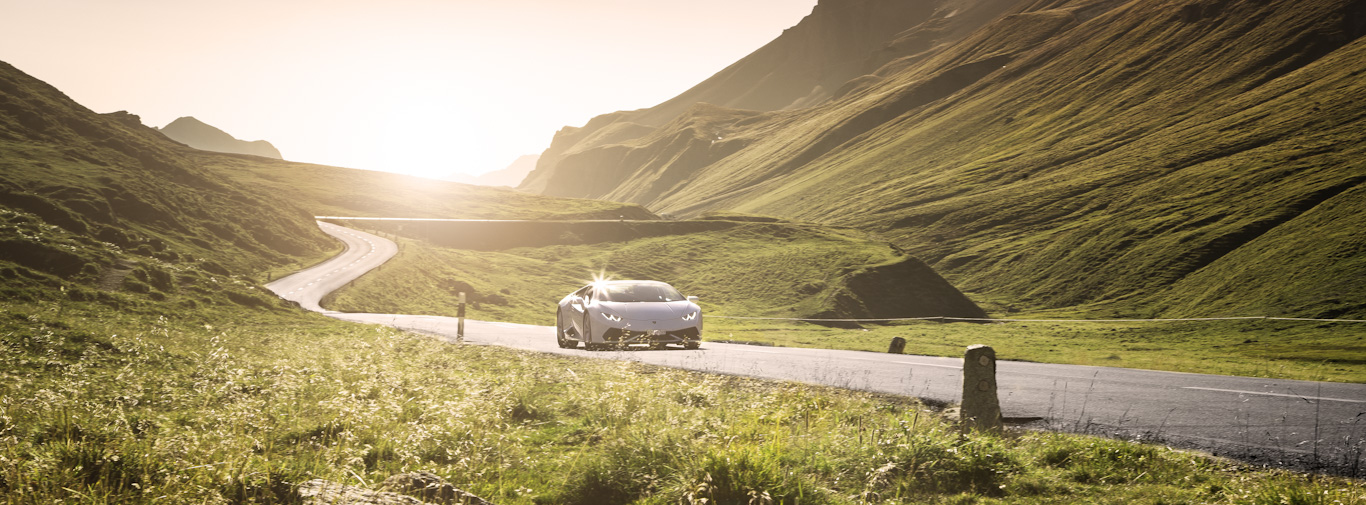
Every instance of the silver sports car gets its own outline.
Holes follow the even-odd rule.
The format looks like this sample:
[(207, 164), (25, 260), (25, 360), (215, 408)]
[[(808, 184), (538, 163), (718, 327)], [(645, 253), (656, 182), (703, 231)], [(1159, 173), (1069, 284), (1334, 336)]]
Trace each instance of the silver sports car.
[(700, 346), (702, 326), (701, 310), (695, 296), (683, 297), (675, 288), (664, 282), (631, 280), (627, 281), (597, 281), (566, 296), (559, 302), (557, 312), (557, 341), (561, 348), (575, 348), (582, 341), (589, 350), (634, 344), (646, 344), (654, 348), (662, 348), (668, 344), (679, 344), (688, 349), (695, 349)]

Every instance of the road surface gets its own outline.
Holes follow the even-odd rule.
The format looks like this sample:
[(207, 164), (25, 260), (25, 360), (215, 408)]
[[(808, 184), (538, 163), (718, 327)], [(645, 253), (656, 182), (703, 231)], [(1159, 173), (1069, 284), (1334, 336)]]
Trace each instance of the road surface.
[(321, 298), (371, 270), (377, 268), (397, 253), (397, 245), (392, 241), (370, 234), (319, 221), (320, 229), (344, 242), (346, 248), (342, 253), (322, 263), (270, 283), (266, 287), (285, 299), (298, 302), (305, 309), (317, 312), (326, 312), (319, 305)]
[[(1230, 457), (1257, 464), (1330, 472), (1358, 477), (1366, 475), (1366, 384), (1323, 383), (1098, 367), (1003, 361), (998, 363), (999, 394), (1004, 416), (1024, 420), (1027, 427), (1148, 441)], [(956, 403), (961, 393), (961, 358), (951, 358), (798, 348), (770, 347), (704, 342), (702, 349), (596, 351), (558, 348), (552, 327), (466, 320), (465, 342), (592, 358), (615, 359), (708, 372), (795, 381), (923, 398), (936, 403)], [(267, 285), (280, 296), (335, 318), (426, 333), (454, 342), (457, 324), (455, 318), (419, 315), (343, 313), (321, 309), (320, 298), (381, 264), (398, 251), (393, 242), (374, 235), (320, 222), (321, 229), (346, 243), (346, 251), (332, 260)]]

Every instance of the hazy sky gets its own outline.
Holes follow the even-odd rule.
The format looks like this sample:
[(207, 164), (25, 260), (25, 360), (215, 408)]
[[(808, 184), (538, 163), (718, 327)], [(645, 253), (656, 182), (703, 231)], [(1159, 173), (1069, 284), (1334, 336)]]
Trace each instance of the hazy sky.
[(596, 114), (653, 106), (689, 88), (771, 40), (809, 14), (817, 0), (402, 0), (0, 0), (0, 59), (52, 85), (95, 112), (125, 110), (139, 115), (148, 126), (163, 126), (180, 116), (193, 116), (244, 140), (269, 140), (290, 160), (434, 176), (460, 172), (475, 174), (502, 168), (522, 154), (539, 154), (562, 126), (580, 126)]

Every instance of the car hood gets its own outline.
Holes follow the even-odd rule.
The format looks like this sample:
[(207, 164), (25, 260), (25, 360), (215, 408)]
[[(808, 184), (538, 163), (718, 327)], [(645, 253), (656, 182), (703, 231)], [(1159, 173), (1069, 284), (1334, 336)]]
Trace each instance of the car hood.
[(632, 302), (628, 303), (618, 302), (603, 302), (601, 307), (624, 318), (633, 319), (660, 319), (680, 317), (692, 312), (701, 310), (689, 301), (675, 301), (673, 302)]

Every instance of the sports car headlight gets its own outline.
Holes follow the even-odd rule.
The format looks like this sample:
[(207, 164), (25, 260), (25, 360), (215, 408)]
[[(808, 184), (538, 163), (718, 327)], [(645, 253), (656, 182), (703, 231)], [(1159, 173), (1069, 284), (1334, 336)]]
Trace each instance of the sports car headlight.
[(603, 317), (610, 321), (615, 322), (619, 322), (623, 319), (619, 316), (614, 314), (602, 312)]
[(700, 312), (693, 311), (681, 317), (685, 321), (690, 321), (694, 320), (698, 317), (699, 313)]

